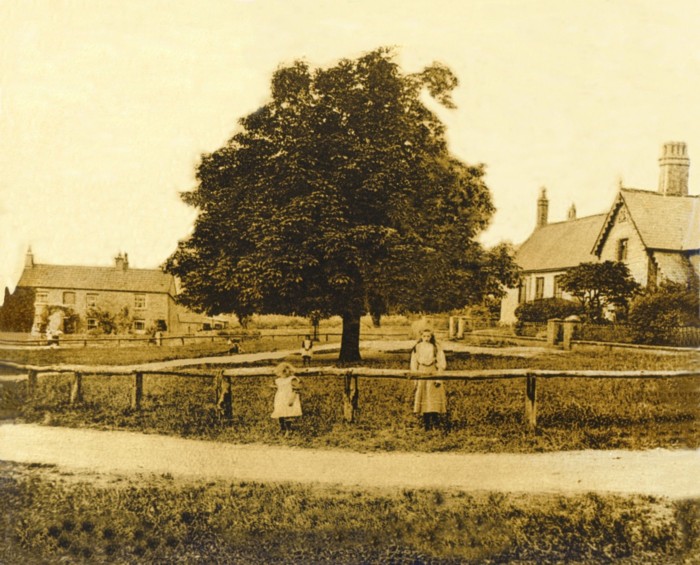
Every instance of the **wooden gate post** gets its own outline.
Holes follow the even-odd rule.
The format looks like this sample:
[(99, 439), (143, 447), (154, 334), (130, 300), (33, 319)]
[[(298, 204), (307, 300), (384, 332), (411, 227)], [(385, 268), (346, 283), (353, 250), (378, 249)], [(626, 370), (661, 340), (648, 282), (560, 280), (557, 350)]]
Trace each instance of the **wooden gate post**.
[(134, 410), (140, 410), (142, 401), (143, 393), (143, 373), (139, 372), (133, 373), (133, 380), (131, 392), (131, 408)]
[(353, 375), (351, 371), (345, 375), (344, 380), (343, 411), (344, 420), (349, 423), (351, 423), (355, 421), (359, 405), (359, 399), (358, 376)]
[(525, 413), (529, 429), (533, 431), (536, 429), (537, 410), (536, 391), (536, 377), (533, 375), (526, 375), (526, 388), (525, 409)]
[(75, 372), (72, 379), (70, 397), (70, 404), (74, 405), (81, 401), (82, 401), (82, 374), (78, 372)]
[(29, 399), (33, 398), (36, 393), (38, 382), (38, 376), (37, 371), (31, 370), (28, 372), (27, 387), (27, 394)]

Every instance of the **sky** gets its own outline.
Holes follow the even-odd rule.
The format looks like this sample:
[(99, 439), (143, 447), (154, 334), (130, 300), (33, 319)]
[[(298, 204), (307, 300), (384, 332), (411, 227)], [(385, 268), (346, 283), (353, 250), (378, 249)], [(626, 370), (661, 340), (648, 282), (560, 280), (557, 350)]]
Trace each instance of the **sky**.
[(522, 242), (534, 228), (537, 197), (542, 186), (548, 188), (550, 221), (562, 221), (573, 202), (580, 216), (606, 212), (620, 186), (657, 189), (660, 146), (671, 139), (688, 143), (691, 195), (700, 193), (700, 175), (693, 172), (694, 156), (700, 161), (700, 2), (693, 0), (143, 0), (0, 0), (0, 287), (16, 285), (29, 245), (37, 263), (110, 266), (116, 253), (127, 251), (132, 268), (159, 267), (192, 228), (196, 212), (182, 203), (178, 193), (195, 188), (194, 171), (201, 155), (218, 149), (236, 132), (238, 120), (268, 101), (270, 77), (278, 67), (302, 58), (312, 66), (329, 67), (342, 58), (354, 58), (381, 46), (394, 46), (402, 69), (412, 73), (438, 60), (452, 69), (461, 82), (454, 94), (456, 110), (436, 109), (446, 126), (450, 149), (461, 161), (486, 164), (486, 177), (497, 211), (481, 239), (487, 247), (501, 241)]

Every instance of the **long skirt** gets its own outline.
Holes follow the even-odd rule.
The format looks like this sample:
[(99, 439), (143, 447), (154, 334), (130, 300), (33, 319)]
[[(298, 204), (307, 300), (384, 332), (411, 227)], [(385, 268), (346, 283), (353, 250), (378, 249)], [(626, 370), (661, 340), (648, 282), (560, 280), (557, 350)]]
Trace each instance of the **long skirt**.
[[(438, 380), (419, 380), (416, 385), (413, 411), (416, 413), (447, 413), (447, 403), (445, 386), (443, 382)], [(420, 367), (419, 372), (429, 375), (435, 373), (433, 367)]]

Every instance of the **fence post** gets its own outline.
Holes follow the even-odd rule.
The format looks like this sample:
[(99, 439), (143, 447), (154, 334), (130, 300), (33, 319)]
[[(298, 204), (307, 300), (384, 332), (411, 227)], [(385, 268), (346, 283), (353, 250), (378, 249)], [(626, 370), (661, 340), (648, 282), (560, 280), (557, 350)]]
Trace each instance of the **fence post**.
[(530, 430), (534, 431), (536, 428), (537, 408), (536, 395), (536, 377), (530, 374), (526, 376), (526, 387), (525, 410), (526, 419)]
[(359, 400), (358, 377), (353, 375), (351, 371), (345, 375), (344, 382), (343, 411), (344, 420), (349, 423), (354, 423), (359, 406)]
[(82, 400), (82, 374), (78, 372), (75, 372), (72, 379), (70, 397), (70, 404), (74, 405)]
[(233, 417), (232, 402), (231, 376), (223, 376), (223, 372), (221, 370), (215, 378), (215, 390), (218, 392), (217, 407), (221, 415), (225, 421), (230, 423)]
[(27, 387), (27, 394), (29, 398), (33, 398), (36, 392), (38, 381), (37, 371), (31, 370), (28, 372)]
[(219, 398), (220, 398), (223, 378), (223, 370), (219, 370), (215, 372), (213, 380), (214, 403), (218, 406)]
[(133, 373), (133, 381), (131, 393), (131, 408), (134, 410), (140, 410), (143, 394), (143, 373), (139, 372)]

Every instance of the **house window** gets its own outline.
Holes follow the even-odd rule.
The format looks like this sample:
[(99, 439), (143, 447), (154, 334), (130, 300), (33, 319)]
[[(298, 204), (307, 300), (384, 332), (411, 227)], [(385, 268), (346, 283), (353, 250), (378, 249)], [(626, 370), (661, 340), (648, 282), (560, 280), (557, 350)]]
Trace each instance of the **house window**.
[(74, 305), (75, 303), (76, 296), (75, 292), (69, 291), (67, 291), (63, 293), (63, 304), (68, 305)]
[(39, 304), (47, 304), (48, 302), (48, 293), (46, 292), (37, 292), (36, 295), (36, 303)]
[(536, 300), (541, 299), (544, 297), (544, 277), (536, 277), (536, 287), (535, 298)]
[(96, 307), (97, 305), (98, 294), (96, 293), (87, 293), (86, 299), (86, 303), (87, 307)]
[(87, 321), (87, 330), (96, 330), (98, 326), (97, 321), (97, 319), (93, 318), (88, 318)]
[(527, 301), (527, 281), (525, 280), (521, 280), (519, 285), (518, 292), (518, 303), (521, 304)]
[(624, 261), (627, 259), (628, 251), (628, 238), (618, 240), (617, 257), (617, 261)]
[(627, 215), (625, 207), (621, 207), (618, 213), (618, 223), (622, 223), (627, 221)]
[(563, 292), (561, 285), (561, 275), (556, 275), (554, 278), (554, 297), (557, 298), (562, 298)]
[(145, 321), (140, 319), (135, 319), (133, 323), (134, 330), (137, 332), (141, 332), (145, 331)]
[(135, 300), (134, 305), (135, 309), (145, 309), (146, 307), (146, 295), (144, 294), (136, 294), (135, 296)]

